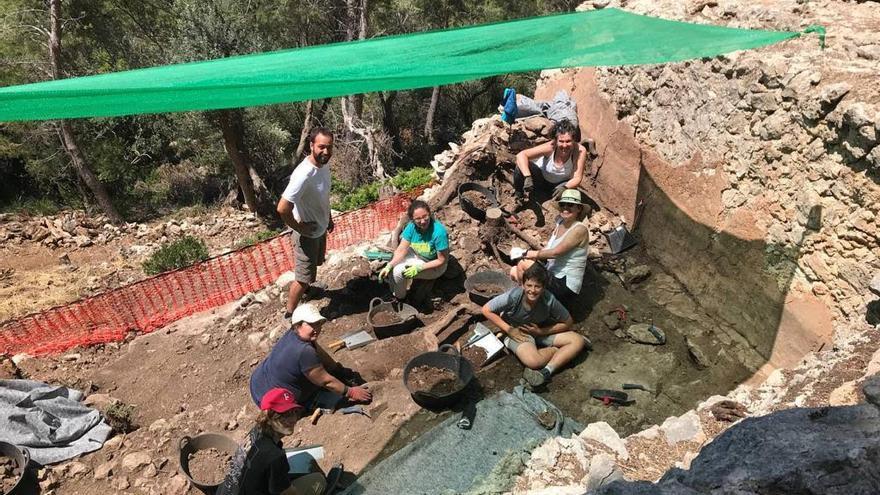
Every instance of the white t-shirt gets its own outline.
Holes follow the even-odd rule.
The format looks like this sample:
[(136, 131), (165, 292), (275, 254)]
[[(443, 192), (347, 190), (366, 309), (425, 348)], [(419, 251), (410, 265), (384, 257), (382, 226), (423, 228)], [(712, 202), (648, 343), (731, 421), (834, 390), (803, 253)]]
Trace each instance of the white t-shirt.
[(284, 199), (293, 204), (293, 216), (299, 222), (313, 222), (317, 223), (315, 233), (310, 237), (317, 238), (324, 234), (329, 223), (331, 178), (329, 168), (326, 164), (320, 168), (315, 166), (307, 156), (295, 169), (291, 175), (289, 182), (282, 195)]

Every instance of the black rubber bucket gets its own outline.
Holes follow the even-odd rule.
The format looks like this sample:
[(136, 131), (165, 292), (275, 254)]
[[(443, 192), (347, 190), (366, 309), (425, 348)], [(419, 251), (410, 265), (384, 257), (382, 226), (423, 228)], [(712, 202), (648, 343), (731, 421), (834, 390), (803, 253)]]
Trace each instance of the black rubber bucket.
[(464, 197), (462, 193), (470, 191), (477, 191), (483, 194), (493, 207), (499, 206), (496, 196), (492, 190), (479, 184), (471, 182), (461, 183), (458, 189), (458, 196), (461, 209), (471, 217), (481, 222), (486, 221), (486, 213), (485, 209), (480, 208), (469, 201)]
[(4, 494), (13, 494), (20, 485), (25, 475), (27, 467), (30, 461), (30, 457), (28, 452), (25, 448), (21, 448), (15, 445), (5, 442), (0, 441), (0, 455), (13, 459), (19, 472), (19, 474), (14, 485)]
[(207, 495), (213, 495), (221, 482), (213, 485), (202, 483), (192, 478), (190, 473), (188, 461), (190, 456), (198, 451), (212, 448), (227, 453), (231, 456), (234, 456), (239, 446), (234, 440), (224, 435), (212, 433), (206, 433), (191, 437), (185, 436), (180, 440), (179, 447), (179, 464), (181, 473), (197, 488)]
[[(439, 350), (420, 354), (411, 359), (405, 367), (403, 375), (404, 384), (415, 402), (423, 407), (434, 410), (448, 408), (460, 400), (463, 392), (474, 378), (473, 368), (468, 360), (462, 358), (459, 352), (452, 345), (447, 345), (440, 346)], [(460, 385), (452, 392), (442, 395), (411, 389), (409, 383), (409, 376), (412, 369), (421, 366), (427, 366), (449, 370), (456, 374)], [(452, 354), (446, 353), (447, 350), (451, 350)]]
[[(371, 300), (367, 317), (368, 323), (371, 327), (377, 339), (381, 339), (404, 334), (415, 328), (419, 324), (418, 315), (418, 311), (410, 305), (401, 302), (395, 303), (383, 301), (378, 297)], [(375, 314), (386, 311), (396, 313), (401, 320), (399, 323), (395, 323), (384, 325), (378, 325), (374, 323), (373, 318)]]
[(503, 292), (513, 288), (516, 284), (507, 274), (500, 271), (492, 270), (482, 267), (476, 272), (468, 277), (464, 283), (464, 287), (468, 293), (470, 299), (477, 304), (482, 305), (498, 294), (486, 294), (475, 290), (475, 286), (482, 284), (491, 284), (498, 285), (504, 288)]

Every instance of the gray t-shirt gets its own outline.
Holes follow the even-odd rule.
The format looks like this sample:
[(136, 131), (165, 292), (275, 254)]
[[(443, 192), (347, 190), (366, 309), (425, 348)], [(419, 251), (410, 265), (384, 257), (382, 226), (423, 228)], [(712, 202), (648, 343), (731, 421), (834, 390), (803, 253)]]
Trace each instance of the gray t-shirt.
[(570, 316), (569, 312), (553, 294), (546, 290), (533, 307), (527, 308), (525, 303), (524, 292), (521, 287), (515, 287), (490, 300), (487, 305), (492, 312), (500, 315), (504, 321), (511, 325), (516, 326), (535, 323), (539, 326), (546, 326), (567, 320)]

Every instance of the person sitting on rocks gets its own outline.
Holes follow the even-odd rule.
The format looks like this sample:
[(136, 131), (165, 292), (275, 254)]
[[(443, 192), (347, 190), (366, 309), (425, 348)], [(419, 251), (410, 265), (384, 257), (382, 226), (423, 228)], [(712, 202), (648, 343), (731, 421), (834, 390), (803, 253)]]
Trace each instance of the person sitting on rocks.
[(553, 232), (544, 249), (526, 251), (522, 258), (510, 271), (511, 279), (521, 283), (524, 272), (536, 262), (546, 261), (551, 276), (547, 289), (568, 307), (571, 307), (581, 289), (587, 262), (589, 246), (589, 227), (584, 221), (589, 212), (589, 207), (585, 202), (581, 191), (574, 189), (566, 189), (559, 198), (560, 214)]
[(563, 190), (578, 188), (584, 176), (587, 156), (587, 149), (580, 142), (580, 129), (566, 119), (554, 125), (552, 141), (519, 152), (516, 156), (516, 164), (513, 177), (515, 194), (518, 207), (534, 199), (533, 194), (535, 190), (551, 193), (556, 198)]
[(521, 286), (513, 288), (487, 302), (482, 308), (483, 316), (505, 333), (504, 343), (526, 367), (522, 376), (530, 386), (536, 387), (545, 384), (554, 372), (560, 369), (580, 353), (586, 345), (585, 338), (572, 330), (573, 321), (568, 311), (553, 294), (545, 290), (549, 276), (545, 268), (540, 263), (534, 263), (523, 272)]
[(421, 200), (413, 200), (407, 211), (409, 222), (402, 232), (400, 241), (391, 259), (379, 273), (379, 280), (382, 281), (387, 278), (395, 298), (400, 300), (406, 297), (408, 290), (408, 284), (411, 279), (433, 280), (443, 275), (447, 271), (449, 256), (449, 242), (446, 228), (434, 217), (428, 204)]
[(304, 407), (298, 403), (293, 392), (284, 388), (273, 388), (264, 394), (259, 404), (260, 412), (255, 420), (255, 424), (233, 457), (227, 475), (216, 491), (216, 495), (289, 495), (322, 494), (326, 487), (326, 481), (322, 473), (311, 473), (290, 481), (288, 461), (282, 446), (282, 438), (293, 433), (296, 424), (303, 414)]
[(325, 319), (312, 303), (303, 303), (296, 307), (291, 318), (292, 327), (278, 341), (267, 356), (255, 369), (250, 378), (250, 392), (253, 400), (258, 406), (269, 390), (280, 387), (292, 391), (309, 410), (319, 407), (326, 408), (337, 408), (343, 401), (369, 403), (372, 399), (371, 393), (364, 385), (360, 375), (350, 369), (343, 367), (325, 352), (316, 342)]

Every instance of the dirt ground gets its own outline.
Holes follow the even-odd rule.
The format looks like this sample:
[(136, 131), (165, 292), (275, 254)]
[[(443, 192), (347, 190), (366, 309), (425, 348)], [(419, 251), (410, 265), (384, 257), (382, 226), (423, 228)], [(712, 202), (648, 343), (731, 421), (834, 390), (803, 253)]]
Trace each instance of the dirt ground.
[[(124, 233), (105, 244), (94, 244), (84, 247), (51, 248), (35, 242), (13, 243), (6, 242), (0, 245), (0, 322), (73, 301), (146, 278), (141, 265), (152, 249), (146, 237), (136, 235), (138, 228), (155, 229), (163, 223), (180, 218), (183, 212), (143, 224), (132, 224)], [(261, 221), (255, 218), (247, 221), (228, 221), (220, 228), (210, 229), (206, 235), (196, 235), (207, 243), (210, 255), (216, 255), (235, 246), (240, 240), (269, 228)], [(246, 215), (237, 209), (232, 216), (227, 208), (213, 208), (201, 214), (187, 217), (189, 224), (199, 224), (209, 221), (221, 222), (225, 217)]]

